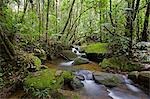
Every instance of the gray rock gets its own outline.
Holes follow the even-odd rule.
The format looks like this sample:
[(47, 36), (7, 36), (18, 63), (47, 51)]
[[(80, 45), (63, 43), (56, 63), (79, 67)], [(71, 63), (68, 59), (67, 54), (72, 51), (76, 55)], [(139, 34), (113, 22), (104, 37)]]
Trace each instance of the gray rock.
[(77, 74), (75, 75), (79, 75), (84, 77), (84, 79), (88, 80), (92, 80), (93, 79), (93, 75), (91, 71), (85, 70), (81, 70), (75, 73)]
[(137, 71), (133, 71), (128, 74), (128, 78), (132, 80), (133, 82), (137, 82), (138, 80), (139, 72)]
[(150, 71), (142, 71), (139, 73), (138, 80), (139, 84), (146, 88), (149, 88), (150, 90)]
[(84, 76), (80, 75), (75, 76), (80, 80), (82, 81), (85, 80)]
[(150, 63), (150, 42), (141, 42), (137, 43), (134, 47), (134, 51), (133, 52), (134, 54), (132, 55), (136, 58), (134, 58), (135, 61), (139, 61), (143, 63)]
[(71, 80), (71, 85), (74, 90), (77, 90), (82, 88), (83, 87), (84, 87), (83, 83), (77, 78), (76, 77), (72, 79), (74, 80), (72, 82)]
[(78, 57), (74, 59), (74, 63), (72, 64), (77, 65), (85, 64), (89, 63), (89, 60), (84, 58)]
[(121, 76), (123, 75), (108, 73), (100, 72), (97, 72), (93, 73), (94, 80), (98, 83), (102, 84), (108, 87), (114, 87), (119, 85), (125, 82), (123, 77)]
[(75, 60), (73, 59), (77, 58), (77, 55), (70, 50), (63, 50), (61, 54), (62, 54), (63, 57), (65, 57), (70, 60)]
[(150, 42), (138, 42), (135, 46), (136, 48), (142, 50), (146, 50), (150, 48)]

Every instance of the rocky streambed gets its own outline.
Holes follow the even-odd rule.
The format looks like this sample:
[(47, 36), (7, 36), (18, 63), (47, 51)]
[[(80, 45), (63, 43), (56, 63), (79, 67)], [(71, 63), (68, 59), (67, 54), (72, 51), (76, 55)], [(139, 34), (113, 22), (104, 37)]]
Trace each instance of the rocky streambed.
[[(25, 80), (27, 87), (33, 87), (38, 88), (38, 90), (34, 90), (34, 92), (38, 92), (40, 90), (39, 89), (45, 92), (45, 89), (51, 89), (53, 90), (58, 89), (57, 92), (58, 93), (66, 99), (118, 99), (150, 99), (149, 92), (147, 91), (146, 90), (147, 94), (140, 89), (143, 89), (136, 84), (138, 82), (137, 81), (142, 83), (138, 83), (145, 86), (145, 82), (147, 88), (149, 84), (149, 77), (148, 80), (149, 74), (147, 74), (147, 72), (143, 74), (144, 73), (134, 72), (129, 74), (129, 78), (128, 80), (127, 75), (117, 74), (118, 73), (103, 72), (103, 70), (98, 64), (91, 61), (90, 58), (85, 58), (86, 54), (82, 53), (75, 49), (72, 49), (72, 51), (67, 50), (63, 51), (60, 54), (61, 58), (57, 58), (52, 60), (53, 61), (48, 61), (43, 65), (42, 66), (43, 69), (34, 73), (31, 73)], [(109, 65), (116, 60), (118, 61), (118, 58), (114, 58), (116, 59), (112, 59), (105, 61), (103, 65)], [(20, 94), (19, 95), (17, 90), (13, 95), (8, 98), (15, 98), (15, 95), (21, 97), (25, 95), (22, 95), (22, 90)], [(94, 53), (92, 47), (89, 47), (91, 48), (87, 50), (87, 52), (92, 53)], [(94, 55), (95, 58), (99, 60), (99, 55), (101, 55), (101, 53), (95, 56), (95, 53)], [(117, 61), (117, 65), (122, 65), (120, 66), (124, 67), (124, 65), (128, 65), (128, 63), (124, 64), (118, 64)], [(60, 97), (58, 98), (59, 95), (54, 95), (55, 99), (61, 99)], [(103, 49), (101, 50), (107, 54), (106, 50)], [(141, 74), (146, 76), (146, 81), (145, 79)], [(132, 78), (133, 82), (130, 80)], [(88, 55), (91, 57), (91, 54)], [(40, 95), (42, 94), (37, 93)], [(74, 53), (71, 52), (74, 51)], [(106, 56), (108, 55), (103, 55)], [(142, 79), (141, 81), (139, 80)], [(44, 90), (43, 88), (44, 85)], [(47, 97), (50, 98), (52, 97)]]

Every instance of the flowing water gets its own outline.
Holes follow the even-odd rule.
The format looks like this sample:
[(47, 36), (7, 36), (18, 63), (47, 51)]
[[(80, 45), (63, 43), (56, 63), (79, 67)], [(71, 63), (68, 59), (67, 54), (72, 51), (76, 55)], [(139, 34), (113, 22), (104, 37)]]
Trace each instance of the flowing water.
[[(87, 76), (90, 75), (90, 71), (88, 71), (82, 70), (76, 73), (85, 77), (85, 80), (81, 82), (84, 84), (83, 92), (81, 93), (88, 95), (88, 96), (92, 96), (96, 97), (91, 99), (98, 99), (98, 96), (99, 98), (99, 99), (109, 99), (110, 97), (114, 99), (150, 99), (150, 97), (148, 96), (142, 91), (138, 88), (133, 85), (132, 86), (132, 81), (128, 79), (127, 78), (126, 76), (122, 75), (124, 79), (124, 81), (125, 83), (117, 87), (111, 88), (111, 89), (106, 87), (103, 85), (102, 85), (95, 83), (96, 82), (89, 77), (93, 77), (91, 76)], [(102, 98), (100, 98), (100, 97), (104, 97)]]
[[(124, 84), (121, 85), (113, 88), (108, 88), (103, 85), (95, 83), (95, 81), (93, 79), (93, 71), (101, 71), (101, 69), (98, 64), (93, 63), (83, 64), (75, 66), (73, 65), (74, 61), (67, 61), (60, 59), (55, 59), (57, 60), (50, 61), (45, 64), (47, 66), (50, 68), (61, 69), (68, 69), (66, 70), (76, 69), (75, 72), (76, 70), (75, 74), (78, 76), (83, 76), (85, 80), (81, 81), (84, 85), (84, 87), (76, 93), (78, 93), (82, 97), (76, 98), (79, 99), (150, 99), (150, 97), (148, 96), (142, 91), (138, 88), (134, 86), (132, 81), (128, 79), (127, 80), (127, 76), (122, 75), (124, 79)], [(17, 99), (17, 96), (15, 94), (10, 97), (10, 98), (14, 98)], [(76, 53), (80, 56), (85, 54), (80, 54), (80, 53), (76, 51)], [(69, 92), (67, 91), (71, 92), (72, 91), (66, 90), (65, 94)], [(75, 50), (74, 48), (73, 50)], [(19, 93), (18, 91), (17, 93)]]

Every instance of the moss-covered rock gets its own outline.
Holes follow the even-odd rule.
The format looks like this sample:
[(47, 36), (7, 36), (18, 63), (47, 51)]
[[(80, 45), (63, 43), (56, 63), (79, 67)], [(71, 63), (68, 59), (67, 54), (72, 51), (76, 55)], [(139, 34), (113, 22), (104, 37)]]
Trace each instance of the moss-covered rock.
[(44, 70), (38, 71), (34, 73), (30, 74), (25, 78), (24, 83), (24, 87), (26, 92), (30, 94), (30, 95), (34, 97), (38, 97), (43, 98), (44, 96), (44, 98), (57, 93), (57, 90), (61, 88), (64, 84), (66, 79), (71, 81), (72, 79), (73, 81), (74, 76), (71, 72), (59, 70), (53, 69), (46, 69)]
[(108, 53), (109, 49), (108, 51), (108, 43), (94, 43), (90, 44), (83, 48), (84, 49), (86, 53), (98, 53), (96, 54), (103, 53)]
[(140, 85), (144, 86), (146, 88), (150, 89), (150, 71), (142, 71), (139, 73), (138, 80), (140, 81), (138, 81)]
[(124, 80), (122, 76), (118, 74), (107, 73), (101, 72), (95, 72), (94, 74), (93, 72), (93, 77), (96, 82), (104, 85), (109, 87), (113, 87), (117, 86), (122, 83), (124, 82)]
[(70, 50), (63, 50), (61, 54), (62, 54), (62, 56), (70, 60), (75, 60), (73, 59), (77, 58), (77, 55)]
[(108, 43), (94, 43), (90, 44), (82, 48), (84, 49), (88, 59), (92, 61), (99, 62), (101, 62), (104, 58), (109, 52), (108, 47)]
[(84, 88), (83, 82), (82, 84), (81, 80), (79, 80), (76, 76), (75, 78), (74, 76), (73, 81), (71, 81), (71, 85), (74, 90), (77, 90), (82, 88), (83, 86)]
[(77, 65), (85, 64), (89, 63), (89, 60), (84, 58), (78, 57), (74, 59), (74, 63), (72, 64)]
[(64, 79), (65, 80), (69, 80), (69, 81), (73, 80), (74, 76), (72, 72), (68, 71), (63, 71), (62, 75)]
[(137, 83), (138, 79), (139, 73), (138, 71), (133, 71), (128, 74), (128, 78)]
[(63, 79), (64, 80), (62, 76), (55, 76), (56, 70), (54, 69), (52, 70), (48, 69), (44, 69), (46, 70), (39, 71), (33, 74), (28, 75), (25, 79), (24, 84), (26, 87), (32, 87), (38, 89), (44, 89), (48, 88), (52, 90), (57, 89), (61, 87), (63, 83)]
[(150, 92), (150, 71), (142, 71), (140, 72), (136, 71), (132, 71), (134, 72), (130, 72), (128, 76), (128, 78), (135, 82), (137, 84), (139, 84), (144, 91), (149, 94)]
[(125, 56), (122, 56), (118, 57), (114, 57), (106, 59), (103, 60), (101, 64), (100, 62), (100, 66), (105, 69), (108, 68), (115, 69), (116, 70), (129, 71), (138, 70), (142, 67), (138, 64), (135, 64), (129, 61), (128, 58), (124, 57)]

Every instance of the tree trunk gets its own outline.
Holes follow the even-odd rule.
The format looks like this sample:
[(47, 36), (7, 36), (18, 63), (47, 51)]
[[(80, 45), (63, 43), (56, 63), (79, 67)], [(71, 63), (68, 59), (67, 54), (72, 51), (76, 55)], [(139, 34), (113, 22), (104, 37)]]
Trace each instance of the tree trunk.
[[(69, 21), (71, 17), (72, 12), (74, 4), (75, 4), (75, 0), (73, 0), (69, 13), (67, 20), (63, 29), (61, 33), (61, 34), (65, 34), (64, 33), (68, 25)], [(59, 39), (61, 38), (60, 36)]]
[(144, 25), (143, 30), (141, 34), (141, 40), (144, 41), (148, 41), (148, 26), (149, 22), (150, 8), (150, 1), (147, 6), (146, 12), (145, 15)]
[[(132, 3), (128, 1), (128, 8), (129, 8), (131, 9), (127, 10), (126, 22), (125, 31), (125, 36), (129, 38), (130, 40), (129, 41), (128, 48), (129, 56), (133, 55), (132, 54), (131, 49), (132, 51), (132, 47), (133, 35), (133, 14), (134, 4), (133, 3), (135, 2), (132, 2)], [(136, 0), (132, 0), (134, 1)]]
[(22, 17), (20, 21), (20, 23), (22, 23), (24, 19), (24, 15), (25, 16), (28, 5), (28, 0), (24, 0), (24, 9)]
[(56, 0), (56, 6), (55, 4), (56, 8), (56, 34), (58, 32), (57, 27), (58, 29), (58, 20), (57, 22), (58, 18), (58, 1)]
[(110, 2), (110, 10), (109, 15), (111, 23), (112, 26), (115, 27), (115, 25), (113, 21), (112, 14), (112, 0), (108, 1)]
[(38, 2), (38, 6), (39, 12), (38, 10), (39, 14), (38, 18), (39, 16), (39, 38), (40, 40), (41, 30), (41, 22), (42, 24), (41, 19), (41, 4), (40, 0)]
[(46, 37), (46, 43), (47, 41), (48, 37), (47, 39), (48, 35), (48, 29), (49, 25), (48, 27), (49, 23), (49, 12), (50, 0), (48, 0), (47, 10), (46, 21), (46, 35), (45, 33)]

